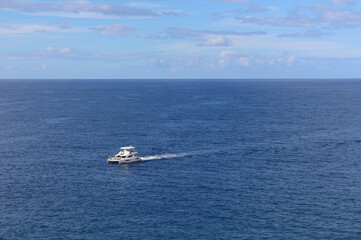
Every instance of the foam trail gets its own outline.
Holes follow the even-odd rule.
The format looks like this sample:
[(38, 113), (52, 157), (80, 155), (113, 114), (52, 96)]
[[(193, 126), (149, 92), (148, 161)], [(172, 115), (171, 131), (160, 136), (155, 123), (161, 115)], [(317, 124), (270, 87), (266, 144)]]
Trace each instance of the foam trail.
[(192, 153), (181, 153), (177, 154), (165, 154), (157, 155), (142, 157), (141, 158), (142, 161), (156, 160), (159, 159), (176, 158), (188, 156), (192, 155)]
[(143, 161), (156, 160), (161, 159), (178, 158), (187, 156), (202, 155), (211, 153), (215, 153), (223, 150), (221, 149), (215, 149), (211, 150), (206, 150), (187, 152), (175, 154), (168, 154), (154, 155), (143, 157), (141, 157), (142, 162)]

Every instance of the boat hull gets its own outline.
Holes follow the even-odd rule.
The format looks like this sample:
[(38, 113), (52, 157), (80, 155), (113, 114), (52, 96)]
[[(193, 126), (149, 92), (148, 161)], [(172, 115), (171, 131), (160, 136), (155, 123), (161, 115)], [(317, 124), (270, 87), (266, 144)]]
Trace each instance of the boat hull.
[(141, 161), (141, 158), (137, 157), (138, 158), (122, 159), (109, 159), (108, 158), (107, 163), (112, 164), (127, 164)]

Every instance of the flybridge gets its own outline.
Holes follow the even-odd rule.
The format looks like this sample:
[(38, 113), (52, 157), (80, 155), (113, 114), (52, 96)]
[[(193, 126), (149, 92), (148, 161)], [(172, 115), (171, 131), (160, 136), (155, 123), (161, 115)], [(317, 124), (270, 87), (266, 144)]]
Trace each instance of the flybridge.
[(132, 146), (127, 146), (129, 147), (122, 147), (119, 149), (124, 150), (131, 150), (136, 148)]

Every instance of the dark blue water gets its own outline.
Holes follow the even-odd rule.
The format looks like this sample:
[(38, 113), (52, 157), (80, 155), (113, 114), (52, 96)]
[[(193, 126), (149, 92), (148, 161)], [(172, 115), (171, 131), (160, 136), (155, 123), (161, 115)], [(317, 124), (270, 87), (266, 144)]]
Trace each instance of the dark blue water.
[[(0, 239), (247, 239), (272, 238), (276, 239), (309, 238), (361, 238), (361, 81), (300, 81), (145, 81), (1, 81), (0, 87)], [(115, 155), (123, 145), (135, 145), (140, 155), (151, 160), (129, 165), (107, 165), (106, 160), (109, 155)]]

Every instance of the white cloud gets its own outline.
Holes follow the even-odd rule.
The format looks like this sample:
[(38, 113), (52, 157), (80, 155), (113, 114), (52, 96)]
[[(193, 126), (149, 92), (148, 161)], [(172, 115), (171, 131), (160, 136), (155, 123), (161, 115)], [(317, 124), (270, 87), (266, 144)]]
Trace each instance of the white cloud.
[[(272, 51), (281, 52), (286, 52), (292, 54), (298, 54), (305, 57), (315, 57), (322, 53), (323, 57), (330, 53), (330, 56), (335, 57), (333, 53), (335, 50), (339, 50), (340, 53), (343, 51), (348, 52), (349, 48), (347, 43), (343, 44), (341, 42), (327, 38), (321, 38), (317, 39), (311, 38), (295, 38), (291, 41), (287, 38), (280, 38), (276, 35), (266, 35), (261, 37), (259, 36), (247, 37), (247, 38), (240, 36), (235, 36), (231, 39), (233, 43), (232, 49), (243, 49), (249, 52), (268, 52)], [(338, 56), (343, 57), (343, 53)], [(353, 50), (358, 50), (354, 48)]]
[(236, 51), (221, 51), (218, 58), (218, 63), (220, 66), (224, 66), (227, 65), (230, 60), (233, 56), (238, 56), (240, 53)]
[(266, 32), (258, 31), (243, 32), (233, 31), (219, 31), (199, 30), (188, 28), (170, 27), (166, 29), (166, 33), (170, 38), (174, 38), (192, 40), (197, 40), (202, 42), (198, 44), (198, 46), (209, 47), (218, 47), (222, 46), (224, 47), (231, 46), (232, 42), (229, 38), (229, 36), (247, 36), (262, 35), (266, 35)]
[(168, 37), (168, 36), (152, 34), (138, 34), (137, 37), (147, 39), (167, 39)]
[(297, 62), (298, 58), (296, 55), (292, 55), (283, 53), (269, 53), (257, 55), (258, 54), (246, 54), (241, 52), (235, 51), (221, 51), (218, 57), (218, 65), (221, 67), (232, 66), (236, 66), (249, 67), (253, 65), (263, 66), (267, 65), (268, 66), (280, 66), (291, 67)]
[(92, 27), (88, 29), (93, 30), (94, 30), (98, 32), (99, 34), (104, 35), (123, 35), (121, 36), (129, 35), (134, 29), (121, 24), (114, 24), (112, 25), (102, 26), (96, 27)]
[[(313, 6), (300, 6), (293, 9), (292, 15), (282, 16), (238, 16), (232, 17), (235, 21), (244, 25), (273, 26), (277, 27), (298, 28), (311, 28), (329, 26), (344, 27), (348, 27), (361, 26), (361, 11), (357, 11), (354, 9), (335, 9), (329, 6), (325, 5), (318, 4)], [(338, 5), (342, 4), (351, 3), (351, 1), (345, 1), (337, 0)]]
[(309, 31), (297, 32), (289, 33), (285, 33), (279, 34), (276, 36), (283, 38), (320, 38), (325, 36), (329, 36), (330, 34), (331, 33), (315, 30), (311, 30)]
[(213, 35), (206, 35), (205, 37), (204, 35), (204, 40), (203, 42), (199, 44), (199, 46), (208, 47), (215, 47), (220, 46), (224, 47), (232, 45), (232, 41), (227, 38), (223, 36)]
[(287, 60), (287, 64), (289, 67), (293, 65), (297, 60), (297, 57), (295, 56), (289, 56)]
[(248, 67), (250, 64), (250, 59), (247, 57), (240, 57), (239, 59), (238, 57), (237, 63), (242, 66)]
[(64, 47), (60, 49), (60, 52), (63, 53), (69, 53), (71, 49), (68, 47)]
[(42, 25), (36, 24), (32, 24), (34, 25), (25, 25), (19, 26), (21, 25), (1, 26), (0, 29), (0, 34), (25, 34), (32, 33), (53, 32), (73, 32), (73, 30), (63, 29), (59, 28), (58, 26)]
[(133, 7), (138, 7), (153, 8), (160, 8), (161, 6), (162, 5), (149, 3), (143, 2), (131, 2), (127, 4), (128, 6)]
[(59, 26), (40, 24), (18, 25), (20, 24), (3, 24), (5, 25), (0, 25), (0, 34), (12, 35), (13, 34), (21, 34), (42, 33), (81, 33), (90, 30), (83, 28), (75, 28), (69, 27), (65, 28), (65, 27), (61, 25)]
[(301, 27), (305, 28), (314, 27), (318, 24), (316, 20), (307, 16), (303, 16), (281, 17), (259, 17), (247, 16), (243, 16), (241, 17), (236, 17), (235, 19), (241, 23), (245, 24), (264, 25), (269, 25), (281, 27)]
[(347, 11), (340, 11), (330, 10), (322, 13), (321, 18), (323, 21), (331, 25), (340, 26), (360, 26), (361, 24), (361, 12)]
[(179, 15), (184, 13), (178, 10), (154, 11), (147, 9), (135, 7), (135, 6), (99, 3), (95, 4), (87, 1), (65, 2), (59, 3), (60, 2), (25, 1), (6, 0), (2, 0), (0, 3), (0, 10), (15, 10), (32, 14), (40, 14), (54, 16), (73, 17), (77, 17), (100, 18), (108, 16), (119, 17), (137, 17), (141, 18), (146, 17), (156, 17), (174, 15)]
[(352, 4), (356, 3), (358, 1), (356, 0), (330, 0), (333, 4), (337, 5)]

